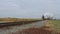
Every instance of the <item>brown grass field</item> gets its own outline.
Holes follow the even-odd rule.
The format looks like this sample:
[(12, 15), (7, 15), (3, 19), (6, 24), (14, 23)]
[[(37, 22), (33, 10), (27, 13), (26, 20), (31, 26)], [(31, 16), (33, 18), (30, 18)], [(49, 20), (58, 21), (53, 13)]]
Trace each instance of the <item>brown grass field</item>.
[(13, 22), (24, 21), (32, 21), (39, 20), (43, 20), (40, 18), (0, 18), (0, 21), (9, 22)]

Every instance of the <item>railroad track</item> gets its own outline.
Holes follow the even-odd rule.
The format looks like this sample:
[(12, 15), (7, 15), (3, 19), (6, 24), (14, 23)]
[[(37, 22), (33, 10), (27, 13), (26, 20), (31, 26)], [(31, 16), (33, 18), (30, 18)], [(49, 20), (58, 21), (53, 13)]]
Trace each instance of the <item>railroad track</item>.
[(0, 34), (8, 34), (14, 32), (12, 33), (16, 33), (18, 31), (22, 31), (23, 29), (34, 28), (38, 28), (43, 27), (46, 22), (47, 21), (39, 21), (35, 22), (22, 25), (18, 25), (5, 27), (4, 28), (0, 28)]
[(12, 26), (16, 25), (20, 25), (32, 23), (40, 21), (43, 21), (41, 20), (37, 20), (35, 21), (26, 21), (14, 22), (4, 22), (0, 23), (0, 27)]

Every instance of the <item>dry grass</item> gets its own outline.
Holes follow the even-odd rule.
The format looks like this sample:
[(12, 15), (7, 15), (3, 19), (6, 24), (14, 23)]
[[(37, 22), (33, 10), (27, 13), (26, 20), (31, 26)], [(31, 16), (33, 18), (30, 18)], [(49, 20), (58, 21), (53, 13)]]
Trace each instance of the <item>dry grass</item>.
[(39, 18), (0, 18), (0, 21), (9, 21), (7, 22), (11, 21), (9, 22), (13, 21), (11, 22), (23, 21), (31, 21), (38, 20), (42, 20)]

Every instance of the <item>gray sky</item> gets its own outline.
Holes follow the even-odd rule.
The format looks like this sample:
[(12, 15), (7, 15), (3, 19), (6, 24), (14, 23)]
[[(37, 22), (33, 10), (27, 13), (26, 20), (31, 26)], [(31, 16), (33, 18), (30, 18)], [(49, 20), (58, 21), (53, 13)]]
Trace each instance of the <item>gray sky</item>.
[(60, 0), (0, 0), (0, 17), (16, 17), (29, 18), (37, 18), (41, 17), (41, 15), (47, 12), (54, 14), (54, 15), (56, 18), (60, 18)]

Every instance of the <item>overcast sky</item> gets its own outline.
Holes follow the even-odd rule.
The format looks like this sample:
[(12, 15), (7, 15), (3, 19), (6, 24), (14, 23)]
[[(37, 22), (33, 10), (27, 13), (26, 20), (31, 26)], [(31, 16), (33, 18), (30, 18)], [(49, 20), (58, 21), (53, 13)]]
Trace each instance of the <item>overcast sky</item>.
[(46, 13), (47, 12), (54, 14), (54, 15), (56, 18), (60, 18), (60, 0), (0, 0), (0, 17), (15, 17), (28, 18), (38, 18), (42, 16), (42, 14)]

